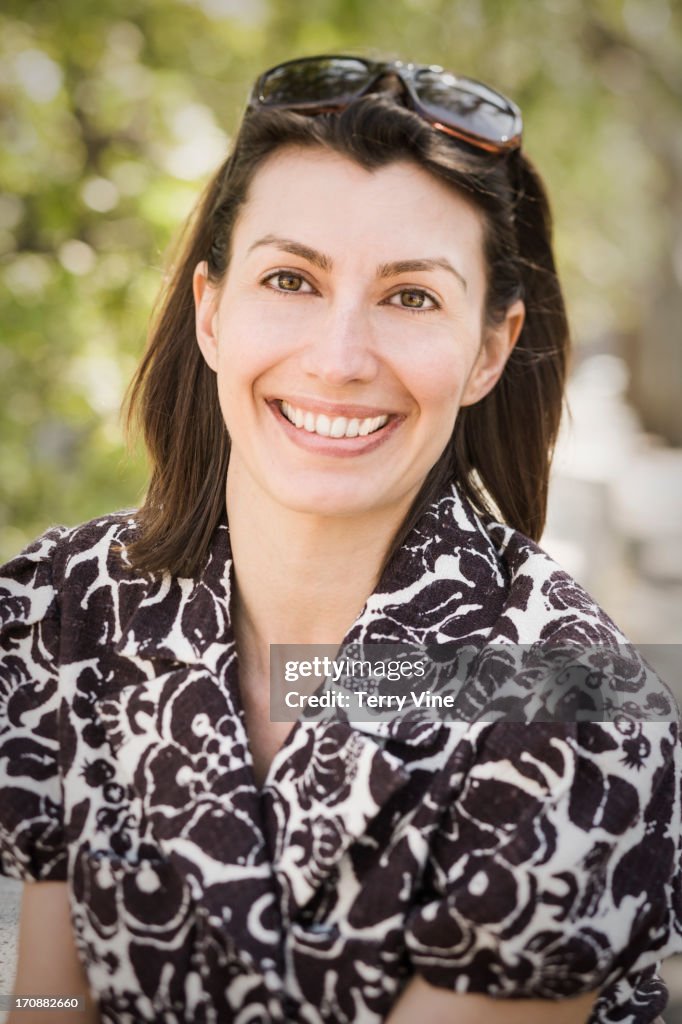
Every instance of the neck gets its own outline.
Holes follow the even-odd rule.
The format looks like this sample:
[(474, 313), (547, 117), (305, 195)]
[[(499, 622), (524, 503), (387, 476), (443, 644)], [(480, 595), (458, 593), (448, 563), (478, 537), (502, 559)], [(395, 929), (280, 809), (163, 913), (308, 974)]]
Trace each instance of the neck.
[(393, 537), (410, 505), (388, 514), (386, 509), (373, 510), (365, 515), (350, 517), (323, 516), (286, 509), (258, 490), (244, 472), (228, 472), (227, 505), (236, 589), (233, 601), (233, 625), (242, 668), (248, 677), (266, 679), (269, 672), (269, 644), (324, 644), (338, 646), (379, 581), (381, 567)]

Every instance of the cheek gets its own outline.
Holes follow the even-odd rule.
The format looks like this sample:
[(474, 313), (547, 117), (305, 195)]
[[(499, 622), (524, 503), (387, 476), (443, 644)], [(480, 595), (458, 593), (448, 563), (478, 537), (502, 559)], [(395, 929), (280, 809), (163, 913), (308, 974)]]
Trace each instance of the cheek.
[(410, 388), (415, 399), (424, 413), (431, 411), (444, 415), (449, 414), (454, 418), (465, 388), (472, 366), (472, 359), (468, 357), (467, 349), (450, 341), (447, 346), (433, 347), (424, 353), (419, 361), (413, 363), (405, 379), (410, 382)]
[(248, 308), (224, 310), (220, 318), (219, 333), (218, 372), (227, 382), (242, 383), (252, 381), (294, 353), (300, 344), (300, 339), (307, 336), (297, 318), (287, 315), (272, 302), (248, 303)]
[(272, 363), (276, 357), (272, 343), (272, 333), (264, 330), (264, 325), (255, 318), (243, 316), (239, 318), (231, 318), (229, 326), (223, 322), (220, 327), (217, 365), (218, 389), (221, 397), (229, 395), (234, 397), (237, 401), (249, 391), (253, 383)]
[(217, 387), (219, 403), (225, 423), (231, 436), (234, 428), (245, 418), (245, 402), (249, 394), (249, 370), (248, 359), (243, 357), (249, 346), (236, 341), (227, 343), (223, 334), (218, 347), (217, 372)]

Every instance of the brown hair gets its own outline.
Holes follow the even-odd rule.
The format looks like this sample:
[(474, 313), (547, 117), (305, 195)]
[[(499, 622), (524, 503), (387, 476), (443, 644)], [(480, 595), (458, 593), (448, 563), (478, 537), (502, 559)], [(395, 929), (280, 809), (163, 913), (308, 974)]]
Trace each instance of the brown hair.
[(537, 540), (544, 526), (550, 461), (561, 415), (568, 346), (568, 324), (551, 248), (551, 219), (544, 187), (526, 156), (517, 151), (500, 158), (454, 142), (387, 95), (373, 95), (357, 100), (341, 113), (310, 116), (283, 111), (252, 111), (246, 114), (230, 155), (209, 184), (182, 239), (179, 255), (152, 328), (149, 343), (129, 393), (128, 424), (139, 418), (152, 466), (150, 486), (139, 516), (140, 533), (128, 552), (138, 569), (193, 576), (205, 557), (212, 534), (225, 514), (225, 485), (230, 443), (218, 401), (216, 375), (206, 364), (196, 342), (192, 282), (195, 265), (207, 259), (210, 279), (219, 283), (228, 268), (232, 230), (255, 173), (272, 151), (285, 145), (325, 147), (350, 158), (369, 170), (408, 158), (466, 196), (484, 214), (487, 281), (486, 317), (493, 324), (519, 296), (526, 302), (526, 317), (520, 337), (495, 388), (478, 403), (460, 410), (450, 442), (427, 477), (387, 555), (387, 560), (429, 503), (452, 478), (480, 512), (500, 515), (508, 524)]

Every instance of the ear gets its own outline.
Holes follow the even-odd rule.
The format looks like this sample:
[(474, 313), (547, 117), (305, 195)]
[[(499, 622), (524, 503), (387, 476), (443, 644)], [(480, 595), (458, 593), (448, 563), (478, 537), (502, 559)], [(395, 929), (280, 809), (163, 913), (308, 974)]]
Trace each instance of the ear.
[(525, 305), (519, 298), (507, 310), (504, 321), (486, 329), (479, 353), (469, 376), (460, 405), (465, 406), (475, 404), (491, 391), (500, 377), (522, 330), (525, 317)]
[(197, 341), (206, 362), (213, 371), (217, 371), (218, 355), (217, 316), (217, 308), (219, 297), (219, 290), (210, 281), (208, 275), (208, 266), (206, 261), (202, 261), (195, 269), (193, 277), (193, 290), (195, 306), (195, 324)]

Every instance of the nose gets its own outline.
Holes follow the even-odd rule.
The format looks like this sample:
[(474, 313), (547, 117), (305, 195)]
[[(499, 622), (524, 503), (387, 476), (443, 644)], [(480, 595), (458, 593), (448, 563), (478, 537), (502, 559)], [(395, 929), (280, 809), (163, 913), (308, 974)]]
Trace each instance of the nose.
[(317, 333), (309, 339), (302, 353), (301, 363), (303, 371), (330, 387), (341, 387), (353, 382), (367, 383), (376, 377), (378, 370), (378, 362), (373, 341), (370, 318), (359, 309), (347, 307), (330, 310), (329, 315), (316, 325)]

